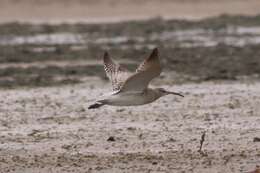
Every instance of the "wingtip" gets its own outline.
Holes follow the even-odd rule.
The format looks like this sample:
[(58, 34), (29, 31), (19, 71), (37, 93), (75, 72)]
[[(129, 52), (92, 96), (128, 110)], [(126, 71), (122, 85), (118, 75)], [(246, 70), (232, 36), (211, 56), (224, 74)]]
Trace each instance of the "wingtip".
[(152, 51), (152, 52), (148, 58), (147, 57), (146, 61), (150, 61), (154, 60), (159, 59), (159, 52), (158, 48), (154, 48)]
[(106, 50), (104, 53), (104, 58), (109, 57), (109, 54)]
[(106, 51), (105, 50), (103, 58), (104, 62), (108, 61), (109, 59), (109, 53)]
[(154, 48), (150, 56), (151, 57), (158, 57), (159, 51), (157, 47), (155, 48)]
[(153, 52), (158, 53), (158, 48), (156, 46), (153, 50)]

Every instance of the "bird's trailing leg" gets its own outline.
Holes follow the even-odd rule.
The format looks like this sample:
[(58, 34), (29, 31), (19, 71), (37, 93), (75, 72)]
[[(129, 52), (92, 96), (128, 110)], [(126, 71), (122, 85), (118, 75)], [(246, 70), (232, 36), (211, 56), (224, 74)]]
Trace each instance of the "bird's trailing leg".
[(96, 109), (106, 104), (103, 103), (97, 102), (93, 104), (88, 107), (88, 109)]

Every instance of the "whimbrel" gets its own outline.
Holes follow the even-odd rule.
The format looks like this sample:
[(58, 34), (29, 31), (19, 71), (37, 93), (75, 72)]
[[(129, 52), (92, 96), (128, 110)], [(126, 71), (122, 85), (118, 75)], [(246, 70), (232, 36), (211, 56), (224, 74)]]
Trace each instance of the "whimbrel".
[(182, 94), (174, 92), (168, 91), (162, 88), (154, 88), (154, 89), (147, 87), (152, 79), (160, 75), (162, 70), (158, 54), (158, 50), (156, 47), (152, 52), (148, 58), (147, 58), (140, 64), (135, 73), (131, 74), (124, 68), (118, 64), (117, 64), (112, 60), (107, 52), (105, 52), (103, 60), (104, 62), (104, 68), (108, 77), (112, 83), (113, 92), (109, 93), (110, 94), (104, 96), (93, 104), (87, 108), (90, 109), (98, 108), (104, 105), (121, 106), (134, 106), (147, 104), (153, 102), (159, 98), (166, 95), (171, 94), (180, 96), (184, 97)]

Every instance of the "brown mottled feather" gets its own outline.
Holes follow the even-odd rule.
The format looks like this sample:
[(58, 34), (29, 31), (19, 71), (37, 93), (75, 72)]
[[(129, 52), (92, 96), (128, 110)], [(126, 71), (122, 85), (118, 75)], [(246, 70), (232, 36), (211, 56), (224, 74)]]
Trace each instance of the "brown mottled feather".
[(156, 48), (152, 51), (151, 55), (142, 62), (137, 69), (135, 74), (134, 74), (128, 78), (127, 79), (122, 86), (120, 90), (120, 92), (143, 92), (147, 87), (152, 79), (160, 75), (160, 74), (162, 70), (160, 63), (158, 52), (158, 49)]
[(108, 53), (106, 52), (105, 52), (103, 60), (104, 62), (104, 68), (106, 72), (107, 77), (109, 78), (112, 83), (113, 92), (114, 91), (120, 90), (120, 89), (122, 85), (125, 81), (131, 74), (124, 68), (118, 64), (117, 64), (110, 58)]
[(152, 72), (157, 74), (161, 72), (161, 67), (158, 54), (158, 50), (156, 47), (152, 52), (149, 57), (144, 60), (139, 66), (136, 71), (137, 73), (141, 72), (146, 71), (152, 68)]

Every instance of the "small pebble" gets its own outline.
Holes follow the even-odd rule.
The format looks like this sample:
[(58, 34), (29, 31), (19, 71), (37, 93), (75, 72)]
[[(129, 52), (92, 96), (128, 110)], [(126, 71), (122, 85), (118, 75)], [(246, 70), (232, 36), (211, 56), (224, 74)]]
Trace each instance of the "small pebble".
[(112, 136), (110, 136), (107, 140), (107, 141), (114, 142), (115, 140), (116, 139)]

